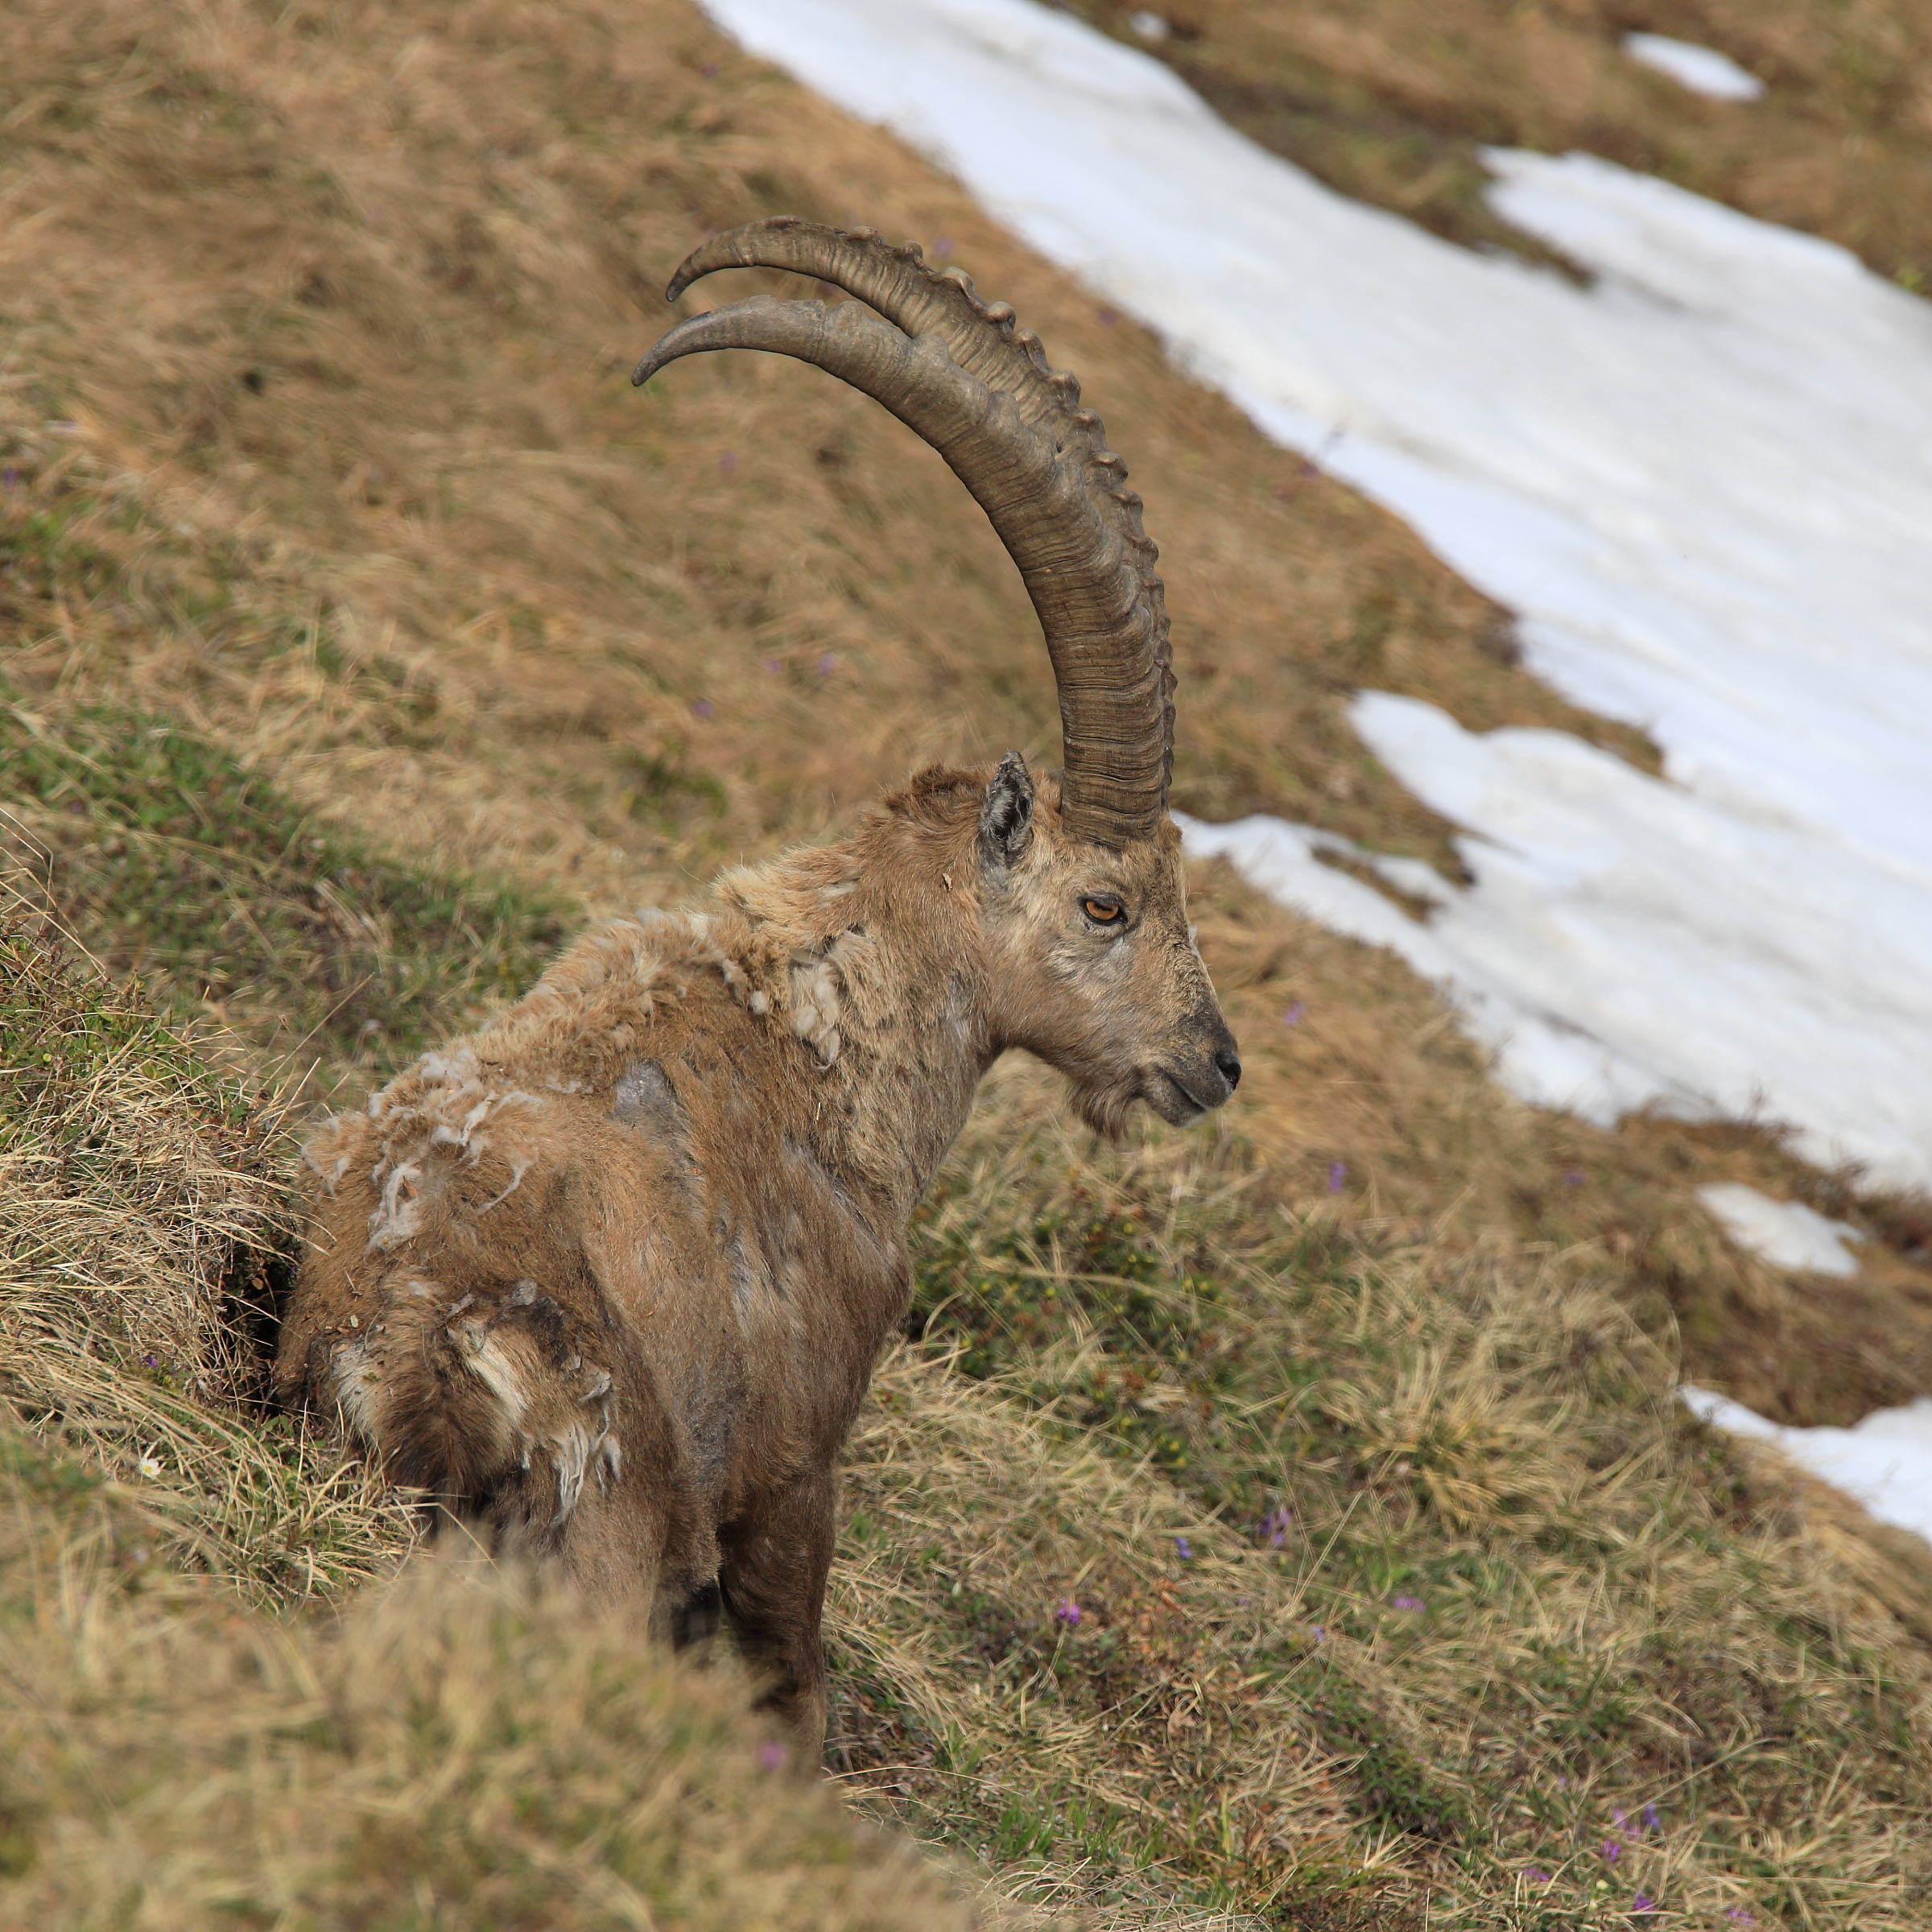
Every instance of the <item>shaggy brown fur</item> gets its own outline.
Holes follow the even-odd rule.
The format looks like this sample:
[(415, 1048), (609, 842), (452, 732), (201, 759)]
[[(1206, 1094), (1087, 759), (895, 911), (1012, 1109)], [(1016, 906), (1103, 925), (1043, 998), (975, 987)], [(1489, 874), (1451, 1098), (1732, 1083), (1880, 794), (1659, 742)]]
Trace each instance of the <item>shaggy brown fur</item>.
[(335, 1411), (400, 1482), (421, 1487), (504, 1549), (554, 1554), (593, 1596), (634, 1604), (639, 1620), (675, 1637), (702, 1624), (720, 1596), (741, 1647), (771, 1674), (773, 1703), (815, 1762), (825, 1714), (819, 1619), (833, 1538), (834, 1467), (882, 1340), (907, 1307), (906, 1221), (997, 1055), (1022, 1046), (1064, 1071), (1084, 1117), (1112, 1131), (1138, 1099), (1178, 1123), (1226, 1100), (1240, 1065), (1190, 935), (1174, 828), (1115, 853), (1067, 833), (1056, 796), (1012, 755), (993, 773), (927, 772), (844, 842), (724, 876), (710, 910), (619, 921), (578, 941), (526, 997), (469, 1038), (424, 1058), (355, 1115), (327, 1121), (307, 1150), (319, 1181), (313, 1242), (287, 1314), (276, 1374), (283, 1393)]

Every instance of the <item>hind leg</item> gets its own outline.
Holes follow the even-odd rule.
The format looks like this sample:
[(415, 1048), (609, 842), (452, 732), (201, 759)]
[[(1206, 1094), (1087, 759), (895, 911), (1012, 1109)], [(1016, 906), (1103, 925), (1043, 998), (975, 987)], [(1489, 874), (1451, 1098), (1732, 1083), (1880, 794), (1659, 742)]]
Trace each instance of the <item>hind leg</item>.
[(643, 1632), (662, 1635), (663, 1608), (657, 1600), (663, 1565), (664, 1528), (663, 1512), (622, 1481), (605, 1490), (588, 1482), (555, 1547), (572, 1586), (592, 1607), (615, 1612)]
[(806, 1473), (729, 1527), (724, 1538), (720, 1580), (724, 1607), (741, 1653), (769, 1684), (759, 1706), (779, 1719), (792, 1733), (795, 1758), (802, 1768), (817, 1769), (822, 1759), (826, 1719), (825, 1673), (820, 1623), (835, 1533), (834, 1480), (828, 1471)]

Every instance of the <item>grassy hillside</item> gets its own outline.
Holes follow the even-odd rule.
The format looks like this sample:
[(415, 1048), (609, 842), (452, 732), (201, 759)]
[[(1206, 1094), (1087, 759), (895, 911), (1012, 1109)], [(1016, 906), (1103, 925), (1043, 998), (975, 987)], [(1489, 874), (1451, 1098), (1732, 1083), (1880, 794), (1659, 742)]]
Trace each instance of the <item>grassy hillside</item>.
[[(943, 465), (864, 401), (774, 358), (705, 359), (631, 393), (667, 270), (706, 229), (780, 208), (914, 235), (1013, 301), (1108, 418), (1164, 548), (1183, 680), (1178, 798), (1212, 815), (1266, 807), (1444, 861), (1448, 835), (1361, 751), (1342, 708), (1364, 682), (1429, 697), (1470, 724), (1558, 724), (1648, 763), (1639, 738), (1569, 708), (1517, 667), (1505, 621), (1393, 524), (1174, 374), (1154, 341), (1027, 254), (905, 150), (756, 67), (671, 0), (318, 8), (23, 0), (0, 19), (0, 827), (10, 881), (0, 1055), (0, 1371), (18, 1416), (0, 1559), (26, 1649), (0, 1710), (26, 1771), (1, 1795), (0, 1923), (189, 1925), (225, 1899), (244, 1924), (535, 1925), (956, 1923), (978, 1872), (1001, 1897), (1102, 1923), (1553, 1927), (1624, 1922), (1911, 1927), (1927, 1916), (1932, 1596), (1922, 1550), (1686, 1422), (1669, 1392), (1685, 1369), (1777, 1415), (1839, 1421), (1932, 1387), (1932, 1214), (1797, 1164), (1765, 1130), (1640, 1121), (1607, 1133), (1502, 1096), (1435, 996), (1397, 963), (1286, 915), (1213, 867), (1195, 881), (1203, 942), (1249, 1064), (1239, 1103), (1211, 1128), (1102, 1149), (1063, 1124), (1051, 1079), (1001, 1068), (921, 1222), (919, 1304), (853, 1446), (835, 1600), (834, 1762), (849, 1809), (766, 1782), (724, 1678), (634, 1657), (553, 1604), (453, 1593), (326, 1620), (409, 1544), (398, 1501), (256, 1406), (254, 1353), (291, 1253), (292, 1137), (318, 1097), (344, 1100), (518, 984), (582, 917), (687, 894), (720, 862), (815, 834), (919, 759), (1055, 752), (1045, 657), (1012, 568)], [(1830, 1300), (1724, 1246), (1690, 1190), (1748, 1179), (1868, 1225), (1867, 1267)], [(858, 1814), (947, 1848), (963, 1876), (924, 1880)]]

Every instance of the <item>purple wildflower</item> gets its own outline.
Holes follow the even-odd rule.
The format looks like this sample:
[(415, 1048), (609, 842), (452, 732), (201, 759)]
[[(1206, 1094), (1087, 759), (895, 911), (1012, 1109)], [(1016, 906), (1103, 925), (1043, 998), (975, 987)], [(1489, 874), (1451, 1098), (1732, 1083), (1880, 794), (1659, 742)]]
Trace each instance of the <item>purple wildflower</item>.
[(1656, 1804), (1653, 1802), (1645, 1803), (1640, 1815), (1645, 1833), (1655, 1833), (1661, 1831), (1661, 1818)]
[(1657, 1909), (1654, 1902), (1647, 1893), (1640, 1891), (1636, 1896), (1631, 1909), (1633, 1913), (1652, 1913)]
[(1184, 1536), (1177, 1536), (1174, 1539), (1177, 1553), (1180, 1559), (1184, 1562), (1191, 1560), (1193, 1553), (1188, 1539)]
[(1264, 1517), (1258, 1525), (1257, 1534), (1272, 1548), (1278, 1549), (1283, 1546), (1288, 1526), (1292, 1520), (1291, 1512), (1284, 1505)]
[(1306, 1018), (1307, 1008), (1304, 1002), (1297, 999), (1282, 1014), (1282, 1022), (1286, 1027), (1293, 1028), (1298, 1025)]
[(828, 652), (822, 654), (816, 662), (815, 669), (819, 676), (829, 676), (836, 668), (837, 661), (834, 654)]
[(1426, 1608), (1423, 1600), (1410, 1596), (1397, 1596), (1393, 1600), (1394, 1608), (1405, 1612), (1420, 1612)]
[(691, 708), (694, 714), (701, 718), (708, 718), (714, 716), (716, 707), (709, 699), (700, 698), (691, 701)]
[(158, 1368), (158, 1358), (151, 1353), (142, 1356), (142, 1364), (150, 1368)]
[(1725, 1918), (1736, 1922), (1748, 1924), (1755, 1923), (1755, 1915), (1747, 1908), (1741, 1906), (1726, 1908)]
[(1586, 1183), (1587, 1175), (1580, 1170), (1571, 1170), (1565, 1172), (1562, 1177), (1564, 1184), (1571, 1187), (1578, 1187)]
[(1063, 1596), (1054, 1614), (1055, 1621), (1069, 1629), (1078, 1628), (1083, 1619), (1084, 1612), (1081, 1606), (1071, 1596)]
[(1620, 1858), (1622, 1846), (1617, 1840), (1604, 1841), (1601, 1849), (1604, 1856), (1608, 1862), (1615, 1863)]
[(1612, 1815), (1614, 1826), (1628, 1836), (1627, 1814), (1621, 1809), (1613, 1809)]
[(1311, 1627), (1314, 1641), (1319, 1644), (1326, 1641), (1325, 1626), (1316, 1624)]
[(1570, 1781), (1567, 1777), (1559, 1775), (1555, 1781), (1557, 1787), (1560, 1790), (1568, 1790), (1570, 1784)]
[(1547, 1886), (1554, 1881), (1551, 1873), (1534, 1866), (1525, 1867), (1523, 1876), (1533, 1883)]
[(1332, 1162), (1329, 1171), (1327, 1184), (1328, 1191), (1332, 1194), (1340, 1193), (1344, 1188), (1347, 1171), (1345, 1163), (1339, 1159)]
[(784, 1746), (774, 1740), (768, 1740), (760, 1745), (757, 1755), (760, 1766), (768, 1771), (776, 1771), (783, 1768), (786, 1761), (786, 1754)]

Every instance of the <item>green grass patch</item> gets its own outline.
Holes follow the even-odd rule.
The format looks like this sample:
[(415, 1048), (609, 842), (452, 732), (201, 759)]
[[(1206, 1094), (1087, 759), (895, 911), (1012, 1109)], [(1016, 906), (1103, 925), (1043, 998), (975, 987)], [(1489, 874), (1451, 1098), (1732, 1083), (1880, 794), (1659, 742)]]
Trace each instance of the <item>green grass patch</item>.
[(275, 784), (204, 737), (163, 718), (119, 706), (91, 704), (52, 718), (37, 716), (0, 694), (0, 754), (14, 807), (47, 852), (43, 884), (65, 924), (112, 970), (140, 973), (175, 1012), (213, 1013), (274, 1053), (324, 1061), (331, 1075), (395, 1065), (487, 1004), (522, 991), (568, 933), (564, 909), (525, 888), (401, 863), (353, 834), (316, 823)]

